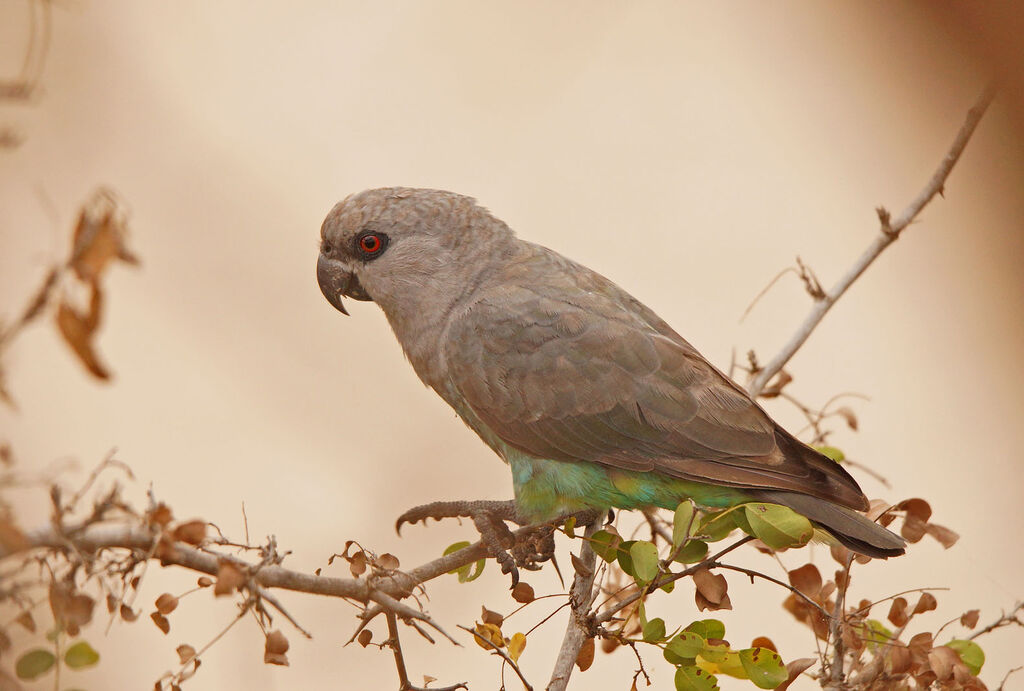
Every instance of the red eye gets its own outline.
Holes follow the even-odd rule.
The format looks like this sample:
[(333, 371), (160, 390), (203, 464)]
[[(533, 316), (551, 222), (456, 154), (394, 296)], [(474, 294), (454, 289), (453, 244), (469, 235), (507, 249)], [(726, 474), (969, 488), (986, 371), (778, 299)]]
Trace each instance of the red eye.
[(361, 250), (369, 254), (374, 254), (378, 252), (382, 249), (383, 244), (380, 237), (374, 234), (368, 234), (361, 237), (359, 241), (359, 246)]

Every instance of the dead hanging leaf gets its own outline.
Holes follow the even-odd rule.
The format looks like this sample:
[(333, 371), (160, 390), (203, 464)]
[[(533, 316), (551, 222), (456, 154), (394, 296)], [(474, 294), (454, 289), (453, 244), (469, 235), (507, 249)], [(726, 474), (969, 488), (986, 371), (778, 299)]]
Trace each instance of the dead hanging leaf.
[(702, 569), (693, 574), (692, 578), (696, 588), (695, 595), (695, 601), (700, 611), (708, 610), (712, 611), (726, 609), (732, 609), (731, 602), (727, 593), (727, 581), (723, 575), (710, 573), (707, 569)]
[(980, 610), (976, 609), (972, 609), (964, 613), (960, 618), (960, 624), (971, 630), (977, 625), (979, 618)]
[(81, 280), (91, 283), (96, 282), (113, 259), (118, 259), (130, 264), (138, 264), (138, 258), (127, 249), (127, 213), (113, 191), (107, 188), (99, 188), (81, 209), (72, 242), (72, 250), (69, 265)]
[(925, 532), (942, 544), (944, 548), (948, 549), (954, 545), (959, 539), (959, 534), (950, 529), (940, 525), (932, 523), (928, 523), (925, 527)]
[(894, 625), (898, 627), (905, 625), (909, 619), (907, 608), (908, 603), (906, 599), (902, 597), (897, 597), (892, 602), (888, 615), (888, 620)]
[(233, 593), (246, 582), (246, 575), (239, 566), (229, 561), (222, 561), (219, 566), (216, 583), (214, 587), (214, 592), (215, 596), (225, 595)]
[(8, 442), (0, 443), (0, 464), (6, 467), (11, 467), (14, 463), (14, 458), (11, 446)]
[(350, 563), (350, 572), (354, 577), (358, 577), (366, 571), (367, 567), (367, 562), (365, 553), (364, 551), (357, 552), (349, 559)]
[(935, 610), (937, 607), (937, 600), (933, 594), (926, 592), (921, 594), (919, 599), (913, 610), (913, 614), (917, 614)]
[(200, 545), (206, 537), (207, 523), (201, 520), (192, 520), (180, 524), (176, 526), (172, 534), (174, 540), (193, 545)]
[(165, 635), (169, 633), (170, 627), (170, 622), (165, 616), (156, 611), (153, 611), (150, 616), (154, 623)]
[(778, 652), (777, 648), (770, 638), (763, 636), (758, 636), (751, 641), (750, 648), (764, 648), (776, 653)]
[(503, 625), (504, 618), (501, 614), (487, 609), (488, 608), (482, 606), (482, 613), (481, 620), (486, 624), (491, 624), (499, 628)]
[(197, 579), (197, 583), (198, 587), (203, 588), (209, 587), (213, 584), (213, 580), (207, 576), (202, 576)]
[(70, 635), (76, 636), (82, 627), (88, 624), (91, 620), (95, 603), (92, 597), (75, 591), (72, 586), (66, 583), (55, 583), (50, 585), (49, 594), (49, 603), (56, 623)]
[(16, 619), (17, 623), (33, 634), (36, 630), (36, 626), (35, 621), (30, 611), (24, 610)]
[(100, 320), (102, 301), (102, 293), (98, 286), (93, 286), (89, 310), (85, 315), (81, 313), (67, 302), (63, 301), (59, 304), (56, 318), (59, 331), (87, 370), (96, 377), (102, 380), (109, 380), (110, 374), (106, 367), (100, 362), (93, 345), (93, 337)]
[(166, 615), (171, 613), (177, 608), (179, 601), (177, 597), (169, 593), (163, 593), (155, 600), (155, 607), (160, 614)]
[(376, 565), (381, 568), (387, 570), (395, 570), (399, 568), (400, 563), (397, 557), (390, 553), (386, 553), (377, 558)]
[(532, 602), (535, 598), (534, 588), (524, 581), (520, 581), (513, 589), (511, 594), (514, 600), (520, 603), (525, 604)]
[(581, 647), (575, 663), (582, 673), (588, 670), (593, 663), (595, 655), (595, 644), (593, 638), (587, 638)]
[(127, 604), (122, 604), (120, 607), (119, 612), (121, 619), (128, 623), (136, 621), (138, 617), (138, 613), (134, 611)]
[(928, 662), (938, 681), (946, 681), (953, 677), (955, 667), (963, 664), (958, 654), (952, 649), (946, 646), (937, 646), (928, 653)]
[(585, 578), (589, 577), (592, 572), (576, 554), (572, 553), (570, 555), (571, 559), (571, 563), (575, 572), (582, 577)]
[(814, 564), (809, 563), (801, 567), (788, 572), (790, 584), (795, 588), (812, 599), (816, 599), (822, 588), (822, 578), (820, 572)]
[(147, 512), (146, 519), (148, 523), (164, 527), (173, 520), (173, 513), (169, 506), (161, 502)]
[(364, 629), (358, 634), (357, 638), (357, 642), (364, 648), (371, 643), (373, 634), (369, 629)]
[(776, 691), (784, 691), (805, 671), (815, 664), (818, 660), (815, 658), (801, 658), (790, 661), (786, 666), (787, 672), (787, 679), (780, 686), (776, 687)]
[(857, 431), (859, 426), (857, 417), (851, 408), (844, 406), (835, 410), (835, 414), (843, 418), (846, 423), (851, 430)]
[(922, 664), (926, 663), (928, 652), (933, 648), (933, 638), (931, 632), (922, 632), (912, 637), (908, 643), (907, 647), (915, 663)]
[(195, 648), (187, 644), (177, 646), (176, 651), (179, 657), (179, 663), (184, 665), (194, 658), (195, 658), (196, 654)]
[(284, 666), (288, 666), (288, 656), (284, 653), (288, 652), (288, 639), (279, 631), (275, 630), (266, 635), (266, 642), (263, 646), (263, 661), (267, 664), (280, 664)]
[(896, 644), (890, 647), (888, 660), (889, 666), (889, 670), (891, 674), (902, 674), (910, 671), (913, 665), (913, 659), (909, 648)]

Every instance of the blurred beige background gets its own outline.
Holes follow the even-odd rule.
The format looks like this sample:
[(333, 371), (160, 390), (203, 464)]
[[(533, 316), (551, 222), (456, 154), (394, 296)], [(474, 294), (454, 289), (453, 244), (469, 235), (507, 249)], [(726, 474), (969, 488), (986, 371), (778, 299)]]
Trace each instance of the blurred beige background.
[[(71, 486), (113, 446), (140, 478), (131, 495), (141, 499), (148, 484), (183, 517), (201, 516), (240, 537), (243, 501), (254, 539), (274, 533), (294, 568), (316, 569), (349, 538), (415, 565), (473, 533), (467, 525), (414, 526), (398, 539), (390, 525), (410, 505), (439, 498), (510, 497), (508, 471), (413, 374), (376, 306), (354, 303), (346, 320), (322, 300), (314, 276), (319, 224), (333, 202), (354, 191), (381, 185), (432, 186), (472, 194), (520, 233), (603, 272), (656, 310), (719, 366), (752, 347), (767, 361), (802, 319), (810, 304), (795, 278), (786, 278), (741, 325), (738, 317), (770, 278), (800, 255), (829, 286), (875, 236), (877, 204), (898, 212), (930, 177), (990, 70), (957, 33), (958, 17), (932, 18), (910, 3), (478, 2), (394, 3), (92, 2), (59, 3), (41, 93), (29, 104), (0, 106), (0, 123), (17, 127), (26, 142), (0, 154), (0, 313), (10, 318), (29, 296), (48, 263), (63, 256), (77, 208), (98, 184), (113, 186), (132, 208), (133, 247), (143, 260), (141, 269), (114, 267), (100, 349), (116, 374), (110, 387), (88, 379), (46, 323), (25, 333), (3, 362), (21, 410), (0, 409), (0, 426), (24, 468), (42, 471), (73, 457), (80, 470), (63, 478)], [(941, 585), (940, 610), (920, 622), (931, 629), (978, 606), (985, 622), (1023, 596), (1022, 418), (1022, 147), (1010, 98), (1002, 98), (985, 118), (945, 192), (859, 282), (791, 363), (792, 392), (813, 406), (844, 390), (871, 396), (854, 404), (862, 431), (838, 431), (832, 442), (892, 480), (892, 490), (859, 473), (867, 494), (892, 500), (921, 495), (963, 540), (948, 552), (931, 540), (912, 547), (908, 557), (855, 570), (851, 598), (879, 598), (910, 588)], [(308, 643), (281, 622), (292, 643), (290, 669), (264, 666), (258, 628), (246, 621), (210, 651), (188, 689), (395, 688), (391, 654), (342, 645), (355, 626), (354, 607), (287, 593), (281, 597), (316, 639)], [(166, 637), (147, 621), (89, 634), (103, 656), (101, 666), (67, 681), (83, 688), (146, 688), (176, 664), (176, 644), (203, 645), (232, 617), (233, 605), (202, 593), (184, 600)], [(769, 633), (786, 659), (814, 654), (813, 638), (778, 607), (785, 593), (730, 577), (735, 612), (721, 612), (734, 643)], [(430, 646), (406, 635), (411, 674), (498, 688), (498, 662), (476, 647)], [(430, 585), (430, 610), (451, 629), (478, 616), (480, 605), (507, 612), (506, 581), (493, 569), (470, 586), (443, 579)], [(0, 57), (5, 75), (18, 69), (28, 14), (26, 2), (0, 2)], [(542, 688), (565, 622), (560, 616), (531, 637), (522, 661), (529, 678)], [(573, 688), (628, 689), (636, 660), (623, 651), (599, 659)], [(985, 680), (996, 686), (1006, 670), (1022, 663), (1020, 630), (988, 636)], [(187, 588), (193, 576), (153, 569), (144, 599)], [(692, 590), (684, 586), (658, 604), (677, 624), (693, 620)], [(648, 657), (656, 688), (671, 688), (671, 671), (652, 650)], [(540, 602), (511, 620), (526, 630), (551, 610)], [(22, 499), (26, 525), (46, 518), (44, 500)], [(802, 426), (797, 412), (780, 402), (769, 410), (792, 429)], [(557, 591), (557, 581), (549, 573), (529, 578), (539, 593)], [(748, 563), (776, 574), (769, 560), (752, 554)]]

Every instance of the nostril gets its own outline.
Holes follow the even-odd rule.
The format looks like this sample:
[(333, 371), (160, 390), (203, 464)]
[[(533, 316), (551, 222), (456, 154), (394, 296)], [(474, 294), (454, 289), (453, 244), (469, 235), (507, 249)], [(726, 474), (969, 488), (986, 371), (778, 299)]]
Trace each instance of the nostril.
[(328, 255), (332, 252), (332, 247), (330, 243), (324, 242), (321, 246), (321, 253)]

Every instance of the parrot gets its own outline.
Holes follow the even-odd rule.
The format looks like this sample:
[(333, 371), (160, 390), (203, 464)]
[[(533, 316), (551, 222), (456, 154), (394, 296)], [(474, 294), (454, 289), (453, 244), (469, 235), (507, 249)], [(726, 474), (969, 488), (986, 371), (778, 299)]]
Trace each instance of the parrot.
[(606, 277), (547, 248), (518, 238), (511, 228), (470, 197), (442, 190), (392, 187), (354, 193), (333, 206), (322, 224), (316, 277), (324, 298), (346, 316), (343, 298), (377, 303), (414, 370), (511, 469), (515, 512), (531, 522), (552, 521), (577, 512), (662, 508), (671, 510), (687, 499), (707, 511), (753, 502), (783, 505), (806, 517), (816, 528), (856, 553), (881, 559), (904, 553), (905, 540), (864, 516), (870, 504), (856, 481), (841, 465), (805, 444), (778, 425), (746, 391), (708, 361), (657, 314)]

